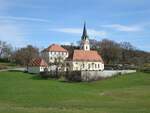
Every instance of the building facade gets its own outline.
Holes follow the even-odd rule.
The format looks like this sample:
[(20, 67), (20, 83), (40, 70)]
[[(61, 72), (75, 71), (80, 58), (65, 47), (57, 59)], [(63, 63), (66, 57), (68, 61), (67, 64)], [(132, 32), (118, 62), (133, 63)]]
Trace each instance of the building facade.
[(49, 70), (52, 71), (57, 71), (55, 70), (63, 71), (65, 70), (64, 65), (63, 66), (65, 59), (66, 61), (66, 57), (67, 59), (69, 54), (68, 51), (59, 45), (57, 44), (53, 44), (51, 45), (47, 48), (42, 51), (41, 54), (42, 58), (47, 62), (49, 66)]
[(41, 54), (42, 58), (45, 59), (45, 60), (48, 64), (52, 64), (56, 62), (64, 62), (65, 59), (68, 58), (68, 51), (59, 45), (57, 44), (53, 44), (51, 45), (47, 48), (42, 51)]

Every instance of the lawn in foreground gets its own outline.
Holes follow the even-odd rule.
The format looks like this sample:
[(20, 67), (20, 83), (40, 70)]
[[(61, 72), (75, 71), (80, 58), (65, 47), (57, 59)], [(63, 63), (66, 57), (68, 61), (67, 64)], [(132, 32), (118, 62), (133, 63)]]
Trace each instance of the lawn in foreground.
[(137, 72), (139, 73), (130, 74), (122, 76), (115, 77), (105, 80), (88, 83), (70, 83), (64, 82), (60, 80), (43, 80), (26, 73), (18, 72), (0, 72), (0, 113), (150, 113), (150, 74), (143, 73)]

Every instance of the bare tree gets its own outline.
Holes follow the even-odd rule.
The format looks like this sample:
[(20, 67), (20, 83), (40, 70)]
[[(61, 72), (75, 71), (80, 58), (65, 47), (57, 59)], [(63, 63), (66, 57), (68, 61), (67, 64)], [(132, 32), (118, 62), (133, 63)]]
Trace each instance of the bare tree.
[(100, 46), (100, 52), (106, 64), (115, 63), (117, 63), (120, 58), (121, 54), (120, 45), (117, 43), (111, 40), (105, 39), (103, 39), (103, 40), (99, 42)]
[(12, 46), (11, 45), (6, 43), (7, 42), (0, 41), (0, 58), (3, 58), (9, 60), (11, 56), (12, 52)]
[(135, 47), (128, 42), (121, 42), (120, 45), (122, 53), (121, 63), (122, 62), (124, 64), (128, 64), (132, 62), (133, 62), (133, 61), (135, 58)]
[(57, 79), (59, 76), (58, 77), (58, 72), (62, 71), (60, 72), (62, 72), (65, 66), (65, 62), (64, 64), (63, 59), (62, 57), (57, 57), (59, 58), (55, 58), (55, 60), (53, 64), (54, 65), (56, 66), (55, 70)]
[(27, 66), (28, 69), (28, 66), (31, 60), (36, 57), (39, 57), (39, 52), (38, 48), (31, 46), (33, 45), (28, 45), (27, 47), (21, 48), (16, 51), (13, 56), (14, 59), (16, 63), (26, 66)]

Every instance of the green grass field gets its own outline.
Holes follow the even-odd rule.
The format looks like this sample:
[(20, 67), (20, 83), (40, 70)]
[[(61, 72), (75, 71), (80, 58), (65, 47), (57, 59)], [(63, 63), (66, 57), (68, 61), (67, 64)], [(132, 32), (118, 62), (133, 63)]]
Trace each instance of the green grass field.
[(150, 113), (150, 74), (143, 73), (137, 72), (139, 73), (129, 74), (125, 76), (119, 76), (104, 80), (88, 83), (70, 83), (64, 82), (60, 80), (42, 80), (37, 77), (33, 77), (33, 75), (28, 74), (20, 72), (0, 72), (0, 113)]

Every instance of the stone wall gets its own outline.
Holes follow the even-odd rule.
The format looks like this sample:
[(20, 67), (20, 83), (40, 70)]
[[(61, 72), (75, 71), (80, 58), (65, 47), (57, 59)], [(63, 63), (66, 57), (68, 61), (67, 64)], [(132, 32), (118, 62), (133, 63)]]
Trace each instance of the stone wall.
[(67, 80), (76, 81), (93, 81), (98, 80), (104, 78), (111, 77), (119, 74), (120, 75), (128, 73), (133, 73), (137, 71), (135, 70), (107, 70), (109, 71), (106, 70), (104, 71), (77, 71), (69, 72), (67, 75), (69, 79)]
[(137, 71), (135, 70), (107, 70), (109, 71), (106, 70), (104, 71), (82, 71), (81, 73), (81, 77), (82, 81), (86, 81), (97, 80), (103, 78), (111, 77), (119, 74), (120, 75), (129, 73), (133, 73)]

